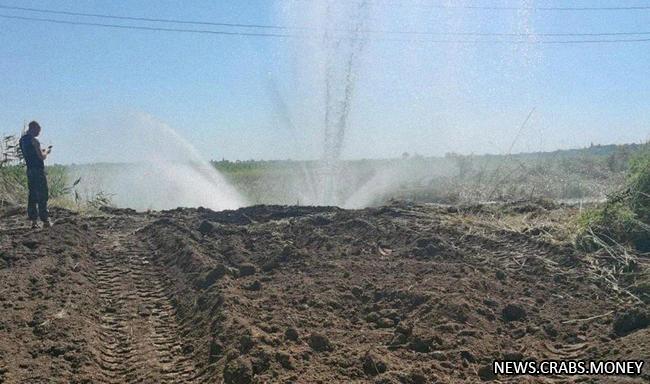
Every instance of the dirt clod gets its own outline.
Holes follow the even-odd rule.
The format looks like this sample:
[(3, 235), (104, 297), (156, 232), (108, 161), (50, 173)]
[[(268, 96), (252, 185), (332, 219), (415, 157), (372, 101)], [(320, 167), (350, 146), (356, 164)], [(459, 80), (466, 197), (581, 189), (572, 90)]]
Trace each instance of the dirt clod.
[(461, 351), (460, 352), (460, 358), (470, 363), (475, 363), (477, 360), (473, 353), (467, 350), (463, 350)]
[(308, 339), (308, 343), (311, 348), (315, 351), (320, 352), (331, 351), (333, 348), (331, 343), (329, 339), (325, 335), (318, 333), (311, 333)]
[(520, 321), (526, 317), (526, 312), (524, 308), (520, 305), (516, 304), (507, 304), (502, 311), (502, 316), (504, 320), (509, 322), (514, 321)]
[(507, 351), (503, 353), (503, 360), (514, 361), (522, 361), (524, 357), (522, 353), (517, 351)]
[(486, 381), (490, 381), (496, 379), (496, 375), (493, 373), (493, 369), (492, 364), (488, 364), (483, 366), (478, 370), (478, 375), (480, 379)]
[(291, 355), (285, 352), (277, 352), (276, 355), (276, 359), (280, 364), (283, 368), (291, 370), (295, 369), (291, 356)]
[(204, 235), (208, 235), (212, 233), (213, 232), (215, 227), (214, 224), (208, 221), (204, 220), (200, 224), (198, 229), (200, 233)]
[(201, 288), (207, 288), (214, 284), (218, 280), (225, 276), (227, 272), (226, 266), (220, 263), (212, 269), (207, 273), (205, 275), (200, 284)]
[(413, 371), (415, 372), (411, 372), (408, 376), (408, 383), (411, 384), (425, 384), (429, 381), (428, 380), (426, 375), (419, 371)]
[(238, 266), (239, 272), (239, 276), (242, 277), (248, 276), (252, 275), (256, 273), (257, 267), (254, 265), (250, 263), (243, 263)]
[(23, 240), (23, 245), (29, 249), (32, 250), (36, 249), (39, 245), (40, 244), (36, 241), (32, 240), (25, 240), (24, 242)]
[(299, 340), (299, 335), (298, 331), (294, 328), (288, 328), (285, 332), (285, 337), (287, 340), (294, 341), (294, 342)]
[(636, 308), (635, 308), (628, 311), (626, 311), (617, 315), (613, 323), (613, 329), (615, 334), (619, 336), (623, 336), (638, 330), (648, 327), (650, 324), (650, 312)]
[(431, 344), (432, 346), (431, 340), (425, 338), (421, 336), (413, 336), (410, 341), (409, 344), (409, 348), (414, 351), (417, 352), (423, 353), (427, 353), (431, 351)]
[(209, 351), (209, 361), (212, 362), (216, 361), (222, 354), (224, 349), (224, 348), (221, 342), (215, 339), (214, 339), (210, 342)]
[(365, 355), (363, 359), (363, 369), (366, 374), (370, 376), (374, 376), (386, 372), (387, 368), (387, 365), (383, 359), (377, 354), (369, 351)]
[(236, 359), (231, 361), (226, 364), (223, 371), (223, 379), (226, 384), (247, 384), (252, 383), (253, 379), (253, 370), (251, 362), (249, 360), (241, 358)]
[(247, 290), (254, 291), (258, 291), (262, 289), (262, 285), (260, 281), (258, 280), (256, 280), (247, 286), (246, 287)]

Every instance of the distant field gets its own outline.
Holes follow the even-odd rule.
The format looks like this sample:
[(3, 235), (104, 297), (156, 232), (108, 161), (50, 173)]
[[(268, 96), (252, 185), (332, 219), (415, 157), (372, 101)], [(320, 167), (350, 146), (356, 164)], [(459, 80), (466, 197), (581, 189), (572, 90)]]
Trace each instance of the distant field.
[[(350, 191), (379, 184), (372, 204), (380, 204), (391, 199), (407, 200), (416, 202), (455, 203), (482, 201), (499, 201), (542, 198), (562, 200), (601, 200), (623, 182), (629, 157), (641, 148), (640, 144), (595, 146), (581, 149), (511, 155), (484, 155), (480, 156), (451, 154), (441, 157), (404, 156), (398, 159), (346, 161), (342, 167), (343, 179)], [(254, 203), (278, 203), (295, 204), (297, 197), (291, 198), (291, 191), (300, 188), (298, 174), (317, 172), (317, 164), (313, 162), (279, 161), (218, 161), (213, 164), (243, 193)]]
[[(640, 144), (595, 146), (580, 149), (510, 155), (468, 155), (448, 154), (443, 157), (426, 157), (405, 154), (400, 158), (344, 161), (340, 168), (341, 196), (348, 197), (359, 191), (364, 193), (362, 205), (378, 205), (393, 199), (421, 202), (446, 203), (450, 204), (489, 201), (504, 201), (544, 198), (567, 201), (600, 201), (623, 183), (629, 157), (642, 147)], [(315, 187), (312, 179), (322, 172), (317, 161), (233, 161), (224, 160), (211, 162), (251, 204), (308, 204), (300, 193)], [(122, 172), (129, 164), (94, 164), (90, 165), (49, 166), (48, 173), (52, 195), (55, 201), (65, 206), (96, 200), (98, 196), (103, 200), (113, 198), (119, 205), (120, 199), (107, 185), (112, 175)], [(0, 170), (3, 183), (0, 189), (0, 200), (15, 203), (23, 203), (26, 197), (25, 180), (22, 166), (5, 164)], [(81, 177), (79, 184), (72, 188), (72, 184)]]

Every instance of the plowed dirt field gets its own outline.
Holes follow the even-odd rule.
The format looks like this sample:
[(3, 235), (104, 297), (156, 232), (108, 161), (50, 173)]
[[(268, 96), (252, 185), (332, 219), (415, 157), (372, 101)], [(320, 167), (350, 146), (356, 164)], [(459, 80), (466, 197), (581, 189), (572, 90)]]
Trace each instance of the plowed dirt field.
[[(0, 383), (368, 383), (559, 382), (649, 382), (650, 336), (648, 302), (612, 288), (605, 278), (594, 277), (591, 258), (567, 244), (547, 240), (543, 229), (513, 230), (492, 224), (480, 205), (469, 210), (450, 207), (396, 203), (389, 206), (352, 211), (328, 207), (259, 206), (217, 213), (202, 208), (143, 213), (109, 208), (97, 215), (81, 215), (65, 210), (54, 210), (54, 228), (30, 230), (19, 206), (0, 209)], [(494, 359), (526, 360), (615, 359), (646, 360), (644, 377), (592, 377), (492, 376), (489, 368)], [(511, 215), (573, 214), (571, 208), (531, 206), (513, 210)]]

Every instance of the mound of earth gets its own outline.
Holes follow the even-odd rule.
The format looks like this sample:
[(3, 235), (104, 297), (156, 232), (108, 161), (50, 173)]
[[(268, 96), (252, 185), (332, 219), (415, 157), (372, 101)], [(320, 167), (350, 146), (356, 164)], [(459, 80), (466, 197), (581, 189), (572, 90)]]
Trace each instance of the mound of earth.
[[(320, 383), (341, 382), (395, 383), (522, 382), (647, 382), (650, 338), (648, 306), (593, 279), (588, 267), (589, 258), (566, 244), (546, 241), (539, 231), (515, 231), (471, 223), (466, 216), (482, 213), (457, 208), (395, 203), (389, 206), (352, 211), (329, 207), (256, 206), (233, 211), (215, 212), (202, 208), (143, 213), (109, 208), (96, 216), (82, 216), (62, 209), (52, 212), (58, 223), (51, 229), (29, 230), (19, 209), (0, 210), (0, 383), (115, 383), (130, 382), (181, 383)], [(633, 359), (646, 361), (645, 377), (494, 377), (486, 367), (495, 359), (523, 360), (562, 359)], [(504, 206), (510, 214), (537, 214), (566, 208), (549, 204), (544, 206), (520, 204)]]

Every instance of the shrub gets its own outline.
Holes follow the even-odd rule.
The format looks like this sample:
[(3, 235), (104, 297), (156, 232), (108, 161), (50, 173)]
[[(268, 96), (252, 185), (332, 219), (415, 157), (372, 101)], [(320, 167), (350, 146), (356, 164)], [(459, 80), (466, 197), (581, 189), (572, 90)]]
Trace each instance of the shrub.
[[(17, 136), (4, 136), (0, 141), (0, 207), (6, 203), (13, 204), (26, 204), (28, 195), (27, 178), (21, 152), (19, 148)], [(65, 166), (59, 165), (53, 165), (46, 168), (48, 183), (49, 195), (50, 199), (54, 200), (58, 203), (75, 203), (78, 207), (80, 199), (74, 188), (79, 184), (80, 180), (78, 178), (73, 184), (69, 185), (68, 174)], [(110, 204), (110, 196), (101, 192), (86, 202), (91, 208), (96, 208)], [(70, 200), (74, 195), (74, 201)]]
[(630, 164), (629, 191), (629, 199), (631, 208), (636, 214), (640, 221), (650, 225), (650, 144), (646, 146), (645, 150), (633, 158)]
[(591, 249), (600, 247), (603, 243), (607, 244), (620, 243), (629, 243), (642, 252), (650, 252), (650, 144), (647, 144), (631, 159), (625, 188), (609, 197), (607, 201), (602, 207), (585, 212), (579, 219), (578, 225), (579, 229), (577, 239), (578, 245), (584, 248)]

